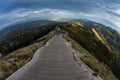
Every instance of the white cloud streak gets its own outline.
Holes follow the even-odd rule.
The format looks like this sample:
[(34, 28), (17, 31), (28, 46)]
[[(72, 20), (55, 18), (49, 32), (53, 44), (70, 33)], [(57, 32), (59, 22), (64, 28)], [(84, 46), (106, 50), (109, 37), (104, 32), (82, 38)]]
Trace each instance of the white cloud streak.
[[(13, 11), (11, 12), (0, 16), (0, 21), (2, 20), (6, 20), (6, 23), (2, 24), (0, 28), (2, 28), (6, 26), (14, 23), (26, 18), (43, 17), (47, 17), (48, 19), (48, 17), (53, 19), (56, 18), (74, 18), (72, 19), (77, 18), (77, 19), (80, 18), (85, 18), (90, 19), (94, 21), (96, 21), (96, 17), (98, 20), (99, 18), (102, 19), (106, 20), (117, 26), (120, 32), (120, 18), (116, 16), (111, 16), (113, 15), (104, 12), (98, 13), (100, 12), (95, 12), (87, 13), (77, 12), (77, 13), (65, 10), (53, 9), (47, 9), (35, 10), (31, 10), (25, 11), (24, 9), (20, 9), (20, 10)], [(118, 14), (120, 13), (120, 10), (115, 10), (117, 11), (111, 11)]]

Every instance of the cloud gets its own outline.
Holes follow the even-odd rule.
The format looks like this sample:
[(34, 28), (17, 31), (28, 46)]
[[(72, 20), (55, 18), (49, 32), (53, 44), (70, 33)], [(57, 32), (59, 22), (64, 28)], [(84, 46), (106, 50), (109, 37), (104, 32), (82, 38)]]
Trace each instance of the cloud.
[[(7, 22), (7, 24), (5, 23), (1, 25), (1, 28), (3, 28), (3, 27), (14, 23), (28, 18), (30, 19), (35, 18), (47, 19), (52, 18), (66, 18), (73, 19), (78, 18), (76, 19), (81, 18), (85, 18), (93, 21), (100, 22), (105, 24), (106, 22), (106, 25), (110, 26), (110, 24), (107, 24), (106, 21), (111, 22), (109, 23), (114, 24), (111, 26), (115, 25), (118, 27), (120, 27), (119, 21), (120, 23), (120, 21), (118, 17), (114, 17), (114, 21), (111, 15), (106, 13), (105, 15), (104, 12), (98, 13), (100, 12), (90, 12), (92, 13), (78, 12), (76, 15), (76, 12), (74, 12), (67, 10), (52, 9), (48, 9), (34, 10), (33, 9), (26, 11), (28, 10), (22, 9), (18, 9), (20, 10), (13, 11), (4, 15), (3, 17), (3, 14), (0, 18), (0, 22), (2, 20)], [(113, 27), (116, 28), (115, 26)], [(5, 18), (6, 17), (8, 18)]]
[(32, 9), (28, 11), (24, 9), (18, 9), (20, 10), (12, 11), (10, 12), (0, 16), (0, 21), (1, 25), (0, 28), (2, 28), (9, 25), (22, 20), (26, 19), (30, 18), (28, 19), (37, 18), (42, 19), (57, 18), (66, 18), (71, 16), (74, 14), (70, 11), (64, 10), (52, 9), (48, 9), (34, 10)]
[(16, 22), (17, 21), (25, 19), (39, 18), (40, 19), (58, 18), (84, 18), (92, 20), (98, 22), (102, 23), (111, 27), (118, 30), (119, 28), (120, 30), (120, 0), (49, 0), (51, 1), (45, 0), (11, 0), (4, 0), (6, 1), (1, 1), (0, 6), (0, 26), (2, 26), (10, 23), (11, 24)]
[(120, 15), (120, 9), (118, 9), (114, 11), (116, 14)]

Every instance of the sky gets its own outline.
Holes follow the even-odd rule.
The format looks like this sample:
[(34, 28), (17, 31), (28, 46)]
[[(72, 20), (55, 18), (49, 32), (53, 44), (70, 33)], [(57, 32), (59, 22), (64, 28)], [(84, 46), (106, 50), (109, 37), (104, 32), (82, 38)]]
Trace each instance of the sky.
[(25, 20), (29, 20), (40, 19), (82, 19), (87, 19), (104, 24), (104, 25), (109, 26), (114, 29), (115, 29), (120, 32), (120, 0), (0, 0), (0, 29), (1, 29), (11, 24), (16, 24), (14, 23), (20, 22)]

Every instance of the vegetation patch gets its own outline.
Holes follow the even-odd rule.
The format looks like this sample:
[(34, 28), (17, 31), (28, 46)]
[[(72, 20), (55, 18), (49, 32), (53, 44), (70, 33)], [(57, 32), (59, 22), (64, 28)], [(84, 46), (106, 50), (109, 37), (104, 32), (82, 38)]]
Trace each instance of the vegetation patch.
[(95, 35), (91, 29), (79, 26), (72, 26), (72, 22), (71, 24), (65, 26), (61, 26), (61, 29), (65, 30), (69, 32), (69, 36), (73, 39), (80, 45), (85, 49), (93, 56), (98, 59), (99, 62), (102, 63), (106, 64), (111, 70), (115, 75), (116, 77), (120, 79), (120, 66), (118, 61), (117, 60), (118, 58), (111, 52), (110, 51)]
[(99, 75), (101, 77), (105, 80), (117, 80), (117, 79), (111, 70), (105, 63), (101, 62), (85, 49), (74, 40), (71, 38), (67, 36), (65, 36), (65, 39), (69, 42), (71, 42), (73, 48), (80, 52), (80, 57), (82, 61), (92, 69), (95, 73), (92, 75), (96, 76)]
[(22, 48), (15, 51), (11, 53), (10, 53), (4, 57), (0, 60), (0, 80), (4, 80), (13, 73), (17, 70), (23, 66), (31, 60), (36, 50), (41, 47), (44, 46), (47, 41), (52, 38), (52, 35), (48, 35), (44, 36), (45, 39), (43, 41), (39, 42), (33, 44)]

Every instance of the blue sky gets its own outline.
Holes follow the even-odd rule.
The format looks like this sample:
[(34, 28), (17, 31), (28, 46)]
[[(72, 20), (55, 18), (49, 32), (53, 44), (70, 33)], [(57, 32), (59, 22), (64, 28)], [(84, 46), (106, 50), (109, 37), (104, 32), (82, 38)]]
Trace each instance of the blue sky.
[(0, 29), (4, 28), (7, 25), (13, 24), (17, 22), (24, 21), (22, 20), (43, 19), (54, 19), (67, 18), (71, 19), (78, 18), (76, 19), (83, 18), (91, 20), (102, 23), (115, 29), (120, 32), (120, 0), (0, 0)]

